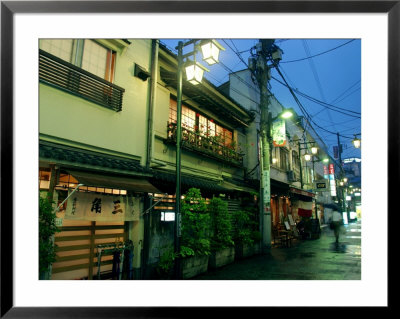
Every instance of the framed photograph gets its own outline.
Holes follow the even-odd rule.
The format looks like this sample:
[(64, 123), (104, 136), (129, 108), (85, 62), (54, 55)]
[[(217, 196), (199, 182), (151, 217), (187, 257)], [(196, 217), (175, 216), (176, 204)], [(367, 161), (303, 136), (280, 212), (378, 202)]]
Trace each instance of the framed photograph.
[[(400, 1), (1, 1), (1, 283), (1, 317), (10, 318), (171, 318), (214, 313), (219, 316), (234, 308), (234, 313), (250, 314), (255, 309), (288, 307), (288, 311), (308, 313), (311, 307), (389, 307), (388, 252), (388, 205), (393, 196), (394, 176), (398, 176), (399, 151), (398, 146), (400, 33)], [(62, 82), (46, 83), (81, 100), (93, 100), (93, 95), (83, 86), (90, 81), (101, 96), (99, 116), (105, 122), (120, 115), (122, 100), (115, 102), (115, 93), (128, 98), (137, 94), (137, 86), (122, 88), (111, 83), (115, 66), (115, 52), (124, 51), (130, 43), (128, 39), (195, 39), (357, 39), (361, 41), (361, 63), (362, 137), (363, 177), (362, 271), (361, 280), (300, 281), (304, 294), (296, 294), (296, 298), (282, 298), (282, 294), (295, 287), (298, 292), (299, 281), (261, 280), (130, 280), (118, 281), (98, 280), (38, 280), (38, 190), (44, 185), (50, 188), (52, 181), (47, 169), (38, 172), (39, 152), (55, 152), (50, 138), (45, 136), (39, 150), (39, 81), (47, 81), (39, 71), (39, 63), (51, 64), (49, 72)], [(76, 195), (75, 200), (85, 197), (85, 206), (90, 207), (96, 199), (96, 210), (85, 221), (85, 236), (93, 235), (99, 222), (100, 236), (105, 236), (111, 227), (99, 218), (101, 199), (110, 207), (110, 216), (118, 220), (113, 227), (125, 231), (123, 222), (133, 223), (144, 217), (135, 213), (142, 209), (143, 199), (131, 195), (132, 204), (125, 201), (127, 193), (115, 193), (111, 185), (87, 185), (84, 191), (103, 192), (102, 196)], [(99, 160), (93, 148), (84, 153), (74, 152), (69, 139), (58, 138), (64, 142), (64, 151), (88, 164), (102, 162), (105, 167), (111, 163), (134, 170), (142, 158), (125, 156), (123, 147), (132, 148), (127, 139), (120, 142), (121, 150)], [(77, 71), (76, 63), (86, 63), (80, 46), (85, 40), (87, 49), (91, 44), (96, 60), (102, 55), (108, 64), (100, 75), (89, 76), (90, 60), (85, 70), (78, 73), (79, 80), (63, 79), (61, 72), (73, 73)], [(227, 159), (238, 161), (229, 151), (236, 133), (203, 113), (187, 109), (197, 123), (202, 121), (223, 135), (226, 152), (217, 159), (225, 166)], [(67, 53), (69, 61), (42, 51), (39, 39), (77, 39), (71, 46), (75, 53)], [(132, 79), (144, 87), (151, 75), (146, 67), (151, 59), (140, 58), (129, 66)], [(141, 172), (142, 176), (134, 181), (121, 178), (121, 189), (129, 191), (129, 187), (141, 187), (151, 193), (158, 189), (145, 181), (146, 172)], [(179, 220), (168, 206), (160, 212), (159, 223), (166, 229)], [(51, 124), (51, 129), (68, 132), (72, 137), (79, 134), (66, 124), (66, 118), (59, 118)], [(79, 187), (77, 180), (70, 180), (72, 170), (65, 173), (64, 187)], [(58, 200), (72, 214), (67, 192)], [(226, 178), (225, 182), (211, 187), (227, 186), (244, 189)], [(48, 106), (57, 117), (60, 101)], [(122, 211), (129, 208), (136, 216), (126, 219)], [(243, 116), (228, 120), (240, 125), (247, 119)], [(135, 50), (149, 49), (150, 45), (140, 42)], [(98, 269), (90, 269), (87, 278), (94, 278)], [(163, 83), (164, 90), (174, 84), (175, 79)], [(146, 122), (137, 120), (135, 126), (146, 127)], [(111, 137), (119, 128), (113, 127), (107, 134)], [(289, 214), (290, 225), (285, 221), (286, 229), (295, 223)], [(88, 121), (85, 125), (92, 128), (98, 124)], [(380, 238), (380, 249), (376, 249), (376, 238)], [(115, 267), (110, 258), (108, 268)], [(170, 198), (154, 198), (167, 202)], [(187, 115), (184, 123), (191, 125)], [(76, 235), (77, 244), (83, 238)], [(101, 183), (108, 181), (105, 174)], [(104, 72), (107, 76), (107, 82), (102, 77)], [(378, 236), (363, 236), (372, 233)]]

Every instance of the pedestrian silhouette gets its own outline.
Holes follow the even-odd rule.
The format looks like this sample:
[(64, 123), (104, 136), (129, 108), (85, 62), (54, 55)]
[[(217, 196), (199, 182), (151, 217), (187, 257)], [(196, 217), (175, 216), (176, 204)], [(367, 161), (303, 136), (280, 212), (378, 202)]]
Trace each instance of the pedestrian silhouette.
[(336, 206), (333, 210), (332, 219), (331, 224), (332, 222), (332, 228), (333, 228), (336, 240), (335, 242), (338, 243), (339, 241), (339, 237), (343, 223), (343, 218), (342, 214), (337, 210), (340, 210)]

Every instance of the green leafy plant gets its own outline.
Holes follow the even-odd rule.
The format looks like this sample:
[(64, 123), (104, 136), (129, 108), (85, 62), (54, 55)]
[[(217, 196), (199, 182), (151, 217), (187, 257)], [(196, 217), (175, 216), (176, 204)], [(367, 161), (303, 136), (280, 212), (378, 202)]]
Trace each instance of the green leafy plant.
[(232, 226), (228, 209), (228, 204), (219, 197), (215, 197), (210, 200), (210, 202), (208, 206), (208, 210), (210, 214), (211, 220), (211, 230), (212, 234), (211, 239), (211, 250), (216, 251), (220, 249), (232, 246), (234, 243), (231, 236), (232, 230)]
[(174, 265), (174, 261), (177, 257), (177, 253), (175, 253), (173, 248), (169, 247), (171, 248), (166, 249), (160, 257), (156, 270), (157, 272), (161, 278), (169, 278), (171, 275), (171, 269), (172, 271)]
[(186, 248), (186, 253), (181, 250), (182, 254), (188, 255), (189, 249), (193, 251), (195, 255), (210, 255), (210, 216), (207, 210), (206, 200), (201, 195), (200, 189), (194, 188), (190, 188), (184, 196), (184, 199), (181, 200), (182, 226), (181, 233), (181, 246)]
[(48, 196), (44, 197), (39, 196), (39, 276), (41, 277), (49, 271), (51, 265), (55, 262), (56, 258), (56, 254), (55, 252), (56, 246), (53, 241), (53, 237), (55, 233), (60, 231), (56, 225), (55, 220), (57, 215), (53, 211), (53, 201), (50, 200)]
[(256, 237), (254, 228), (258, 225), (252, 220), (252, 213), (248, 211), (242, 210), (240, 211), (235, 211), (233, 217), (234, 217), (235, 229), (233, 236), (233, 241), (234, 239), (235, 244), (254, 244)]

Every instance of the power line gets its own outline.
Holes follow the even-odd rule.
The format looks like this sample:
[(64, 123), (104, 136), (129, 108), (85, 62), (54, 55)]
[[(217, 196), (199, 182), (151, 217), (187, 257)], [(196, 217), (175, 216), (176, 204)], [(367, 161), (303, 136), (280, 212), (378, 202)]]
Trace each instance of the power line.
[[(275, 68), (286, 84), (286, 85), (289, 89), (290, 92), (294, 98), (299, 107), (303, 112), (303, 114), (307, 114), (309, 116), (306, 116), (307, 120), (312, 122), (315, 125), (322, 130), (331, 134), (336, 135), (339, 133), (335, 132), (333, 132), (326, 129), (318, 125), (310, 116), (295, 94), (292, 89), (287, 83), (285, 78), (284, 78), (282, 73), (277, 65), (275, 65)], [(350, 137), (339, 134), (339, 135), (345, 138), (352, 138), (354, 137)]]
[(288, 61), (282, 61), (279, 63), (289, 63), (301, 61), (316, 57), (327, 53), (337, 49), (352, 42), (353, 41), (355, 41), (355, 39), (353, 39), (343, 44), (331, 49), (320, 53), (315, 55), (304, 58)]
[(333, 100), (330, 102), (333, 103), (343, 96), (343, 95), (356, 85), (361, 82), (359, 81), (361, 80), (357, 80), (356, 82), (349, 87), (337, 97)]
[(325, 107), (332, 110), (343, 114), (349, 116), (359, 118), (361, 117), (350, 114), (345, 113), (343, 112), (348, 112), (356, 114), (362, 114), (360, 113), (346, 109), (336, 106), (330, 104), (319, 100), (304, 93), (295, 88), (290, 87), (287, 83), (283, 83), (279, 80), (272, 76), (272, 80), (273, 79), (282, 85), (287, 87), (295, 91), (301, 96)]

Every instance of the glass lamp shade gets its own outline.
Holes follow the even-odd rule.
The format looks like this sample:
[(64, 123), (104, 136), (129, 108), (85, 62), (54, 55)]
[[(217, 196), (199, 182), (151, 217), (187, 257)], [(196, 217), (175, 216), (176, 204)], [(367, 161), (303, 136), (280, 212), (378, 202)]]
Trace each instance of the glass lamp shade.
[(328, 158), (324, 158), (322, 161), (325, 163), (328, 163), (329, 161), (329, 159)]
[(292, 111), (288, 110), (285, 110), (283, 113), (282, 111), (281, 118), (286, 119), (291, 118), (293, 115)]
[(200, 84), (202, 80), (203, 76), (205, 70), (204, 69), (201, 65), (196, 62), (191, 62), (193, 63), (188, 64), (185, 66), (186, 76), (187, 81), (188, 81), (194, 85)]
[(352, 141), (355, 148), (360, 148), (361, 142), (361, 140), (357, 138), (356, 138)]
[(347, 178), (343, 178), (343, 182), (346, 183), (347, 183), (348, 179)]
[(313, 153), (314, 155), (317, 154), (318, 150), (318, 148), (314, 146), (314, 147), (311, 148), (312, 155)]
[(272, 163), (275, 164), (277, 163), (277, 158), (272, 158)]
[(220, 50), (226, 50), (215, 40), (206, 40), (208, 41), (203, 41), (200, 45), (202, 52), (204, 62), (205, 61), (210, 65), (214, 64), (219, 62), (219, 54)]
[(311, 155), (307, 153), (307, 154), (304, 155), (304, 157), (306, 161), (310, 161), (311, 159)]

